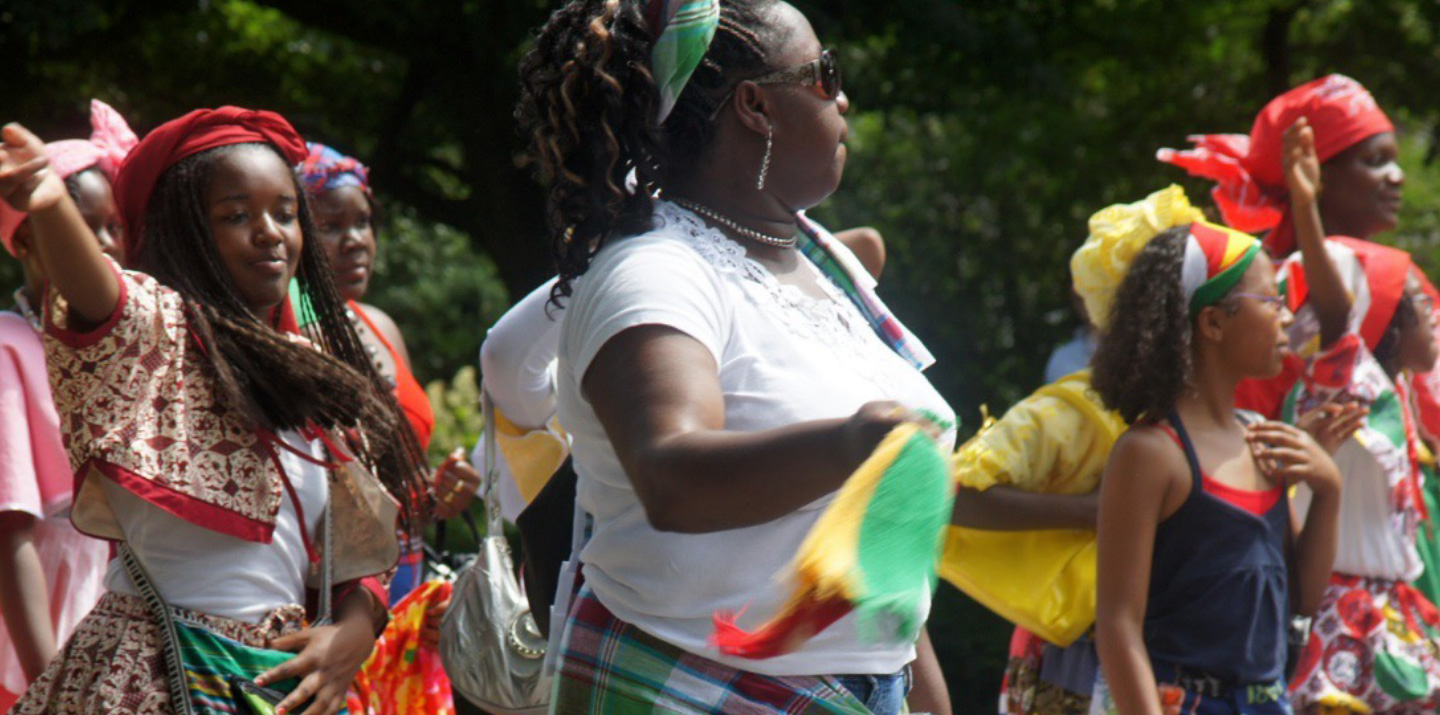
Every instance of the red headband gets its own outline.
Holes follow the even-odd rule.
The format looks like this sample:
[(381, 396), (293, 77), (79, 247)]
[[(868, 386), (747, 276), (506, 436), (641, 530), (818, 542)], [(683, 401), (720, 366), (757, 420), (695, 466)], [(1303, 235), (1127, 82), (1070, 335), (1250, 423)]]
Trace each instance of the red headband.
[(308, 155), (303, 139), (281, 115), (267, 111), (225, 106), (217, 109), (198, 109), (155, 128), (131, 151), (119, 169), (114, 188), (116, 202), (125, 228), (125, 256), (127, 265), (133, 265), (138, 253), (144, 230), (143, 217), (156, 184), (167, 169), (185, 158), (212, 148), (241, 143), (268, 143), (277, 149), (289, 165), (299, 164)]
[(1286, 256), (1295, 248), (1281, 158), (1283, 133), (1300, 117), (1306, 117), (1314, 131), (1317, 156), (1322, 163), (1363, 140), (1377, 134), (1395, 131), (1392, 123), (1362, 84), (1344, 75), (1332, 74), (1301, 85), (1271, 100), (1258, 115), (1249, 135), (1196, 135), (1188, 138), (1196, 147), (1189, 151), (1158, 150), (1157, 159), (1186, 168), (1191, 174), (1218, 181), (1212, 193), (1227, 225), (1250, 234), (1273, 229), (1264, 241), (1276, 257)]

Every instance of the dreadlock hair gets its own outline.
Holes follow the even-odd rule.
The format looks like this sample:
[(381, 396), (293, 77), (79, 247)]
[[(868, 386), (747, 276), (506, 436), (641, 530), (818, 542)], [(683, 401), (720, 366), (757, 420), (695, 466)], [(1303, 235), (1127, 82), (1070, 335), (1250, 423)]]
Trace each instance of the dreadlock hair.
[[(420, 513), (417, 501), (425, 493), (424, 456), (395, 399), (367, 355), (337, 291), (306, 200), (297, 202), (303, 241), (297, 278), (316, 320), (305, 332), (320, 350), (297, 344), (258, 319), (244, 302), (211, 236), (204, 199), (215, 168), (223, 156), (238, 151), (277, 151), (267, 143), (224, 145), (187, 157), (164, 171), (147, 205), (135, 268), (147, 273), (182, 296), (190, 326), (198, 338), (218, 386), (222, 403), (242, 414), (256, 426), (274, 430), (309, 426), (358, 428), (358, 455), (370, 465), (400, 504), (404, 526), (408, 529)], [(298, 197), (304, 189), (292, 172)]]
[[(515, 116), (530, 142), (524, 159), (538, 165), (537, 178), (548, 187), (546, 213), (549, 250), (560, 274), (550, 300), (557, 308), (609, 237), (637, 234), (649, 228), (655, 190), (664, 186), (665, 178), (687, 170), (708, 150), (715, 133), (714, 115), (736, 82), (769, 72), (766, 48), (783, 39), (768, 10), (780, 0), (720, 0), (720, 23), (710, 47), (663, 124), (654, 121), (660, 97), (649, 69), (654, 39), (643, 14), (643, 2), (635, 0), (572, 0), (550, 17), (519, 66), (522, 94)], [(625, 186), (632, 171), (636, 185), (632, 191)]]
[(1183, 389), (1191, 369), (1192, 321), (1181, 283), (1181, 272), (1189, 223), (1161, 232), (1137, 254), (1118, 290), (1106, 332), (1101, 336), (1092, 363), (1091, 385), (1110, 409), (1116, 410), (1127, 423), (1161, 420), (1172, 408)]

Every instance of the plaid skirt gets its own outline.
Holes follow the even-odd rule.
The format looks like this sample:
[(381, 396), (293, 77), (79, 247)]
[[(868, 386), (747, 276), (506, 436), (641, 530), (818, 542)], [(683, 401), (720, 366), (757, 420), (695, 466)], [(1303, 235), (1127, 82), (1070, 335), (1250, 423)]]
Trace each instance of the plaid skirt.
[[(78, 626), (62, 650), (16, 704), (11, 715), (63, 714), (68, 715), (170, 715), (171, 711), (161, 639), (147, 603), (140, 597), (108, 591)], [(270, 639), (302, 628), (304, 609), (296, 604), (277, 609), (256, 625), (211, 615), (180, 611), (185, 615), (215, 632), (250, 646), (261, 647)]]
[(1416, 589), (1403, 582), (1350, 576), (1333, 573), (1290, 687), (1297, 711), (1309, 706), (1323, 706), (1322, 712), (1434, 713), (1440, 706), (1440, 611)]
[(559, 672), (555, 679), (551, 712), (572, 715), (595, 712), (616, 715), (651, 712), (753, 714), (865, 714), (870, 712), (832, 676), (768, 676), (742, 671), (690, 653), (651, 636), (614, 616), (586, 587), (575, 596), (565, 628)]

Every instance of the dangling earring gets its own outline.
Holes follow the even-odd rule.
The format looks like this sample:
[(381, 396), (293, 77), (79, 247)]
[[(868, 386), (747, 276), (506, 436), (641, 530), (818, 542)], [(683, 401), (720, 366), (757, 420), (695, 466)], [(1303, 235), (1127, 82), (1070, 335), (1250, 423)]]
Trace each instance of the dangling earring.
[(759, 172), (756, 185), (757, 190), (763, 191), (765, 187), (765, 183), (771, 158), (771, 154), (773, 143), (773, 132), (772, 127), (767, 126), (766, 145)]

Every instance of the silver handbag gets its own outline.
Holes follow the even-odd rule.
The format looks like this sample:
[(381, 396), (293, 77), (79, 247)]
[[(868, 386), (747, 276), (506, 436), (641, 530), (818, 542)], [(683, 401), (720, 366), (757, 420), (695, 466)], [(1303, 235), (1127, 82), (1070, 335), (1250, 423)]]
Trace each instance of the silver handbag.
[(482, 391), (485, 451), (482, 491), (488, 529), (473, 560), (462, 569), (455, 582), (451, 602), (442, 623), (438, 650), (455, 694), (496, 715), (527, 715), (547, 712), (550, 695), (550, 679), (541, 672), (547, 645), (531, 614), (526, 595), (515, 577), (513, 561), (503, 530), (496, 489), (498, 473), (494, 427), (494, 411), (489, 396)]

